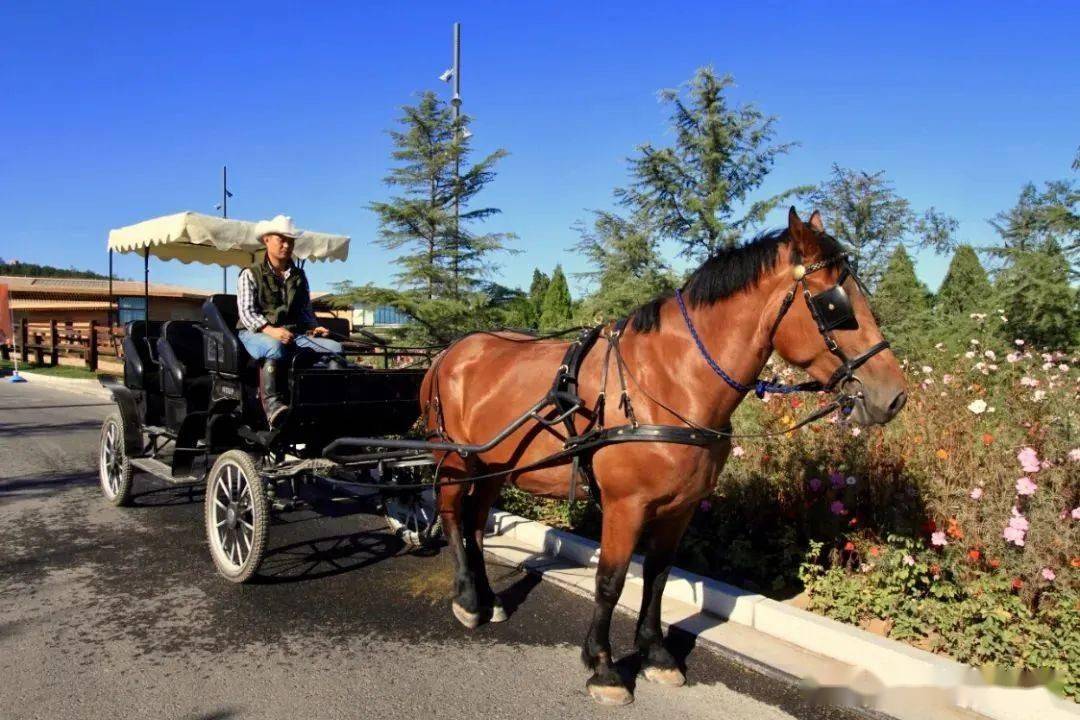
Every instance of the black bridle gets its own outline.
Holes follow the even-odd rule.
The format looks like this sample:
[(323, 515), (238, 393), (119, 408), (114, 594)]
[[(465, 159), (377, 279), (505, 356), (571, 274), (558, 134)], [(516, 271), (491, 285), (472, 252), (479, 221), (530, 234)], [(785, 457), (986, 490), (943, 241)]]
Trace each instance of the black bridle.
[[(852, 270), (847, 256), (839, 254), (805, 266), (797, 265), (792, 269), (794, 282), (784, 299), (770, 330), (769, 341), (771, 345), (776, 332), (800, 291), (828, 350), (841, 361), (840, 365), (824, 383), (815, 380), (792, 385), (758, 379), (750, 386), (730, 377), (709, 354), (689, 316), (681, 292), (677, 290), (675, 294), (678, 305), (689, 330), (706, 362), (730, 386), (740, 392), (754, 391), (761, 398), (767, 393), (820, 392), (836, 392), (837, 403), (846, 416), (852, 411), (855, 401), (862, 396), (861, 391), (849, 392), (849, 386), (854, 383), (862, 384), (855, 372), (872, 357), (891, 346), (885, 339), (853, 358), (848, 358), (833, 336), (833, 331), (857, 329), (858, 325), (850, 299), (842, 285), (849, 276), (865, 291), (865, 287)], [(832, 265), (841, 265), (842, 269), (836, 284), (820, 293), (812, 293), (806, 281), (807, 276)]]

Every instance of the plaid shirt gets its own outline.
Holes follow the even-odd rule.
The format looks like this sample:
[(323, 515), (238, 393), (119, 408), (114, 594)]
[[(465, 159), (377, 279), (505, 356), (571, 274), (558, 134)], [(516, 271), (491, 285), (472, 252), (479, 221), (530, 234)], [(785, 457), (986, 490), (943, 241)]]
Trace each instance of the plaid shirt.
[[(253, 274), (249, 267), (240, 274), (237, 286), (237, 301), (240, 323), (251, 332), (256, 333), (269, 324), (267, 318), (262, 314), (258, 305), (258, 295)], [(318, 321), (309, 302), (302, 312), (301, 322), (311, 328), (318, 326)], [(283, 277), (287, 279), (296, 269), (295, 264), (286, 269)]]

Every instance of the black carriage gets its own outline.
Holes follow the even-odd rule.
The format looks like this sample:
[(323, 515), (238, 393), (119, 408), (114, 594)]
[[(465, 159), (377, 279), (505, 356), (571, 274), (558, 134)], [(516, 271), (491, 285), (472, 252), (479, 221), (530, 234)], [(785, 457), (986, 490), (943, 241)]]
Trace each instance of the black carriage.
[[(221, 575), (236, 583), (254, 578), (265, 553), (269, 528), (275, 513), (312, 507), (313, 499), (356, 494), (358, 488), (375, 488), (390, 527), (409, 545), (429, 544), (438, 534), (433, 490), (421, 488), (434, 458), (417, 450), (390, 451), (374, 446), (346, 456), (322, 457), (325, 446), (345, 436), (390, 437), (406, 434), (418, 419), (418, 394), (425, 370), (417, 368), (372, 367), (346, 358), (299, 351), (291, 356), (286, 387), (290, 410), (280, 427), (269, 428), (257, 397), (257, 369), (237, 337), (238, 315), (235, 295), (213, 294), (202, 306), (202, 320), (150, 321), (149, 314), (125, 325), (123, 381), (104, 379), (118, 407), (103, 423), (99, 456), (101, 489), (112, 504), (125, 505), (132, 501), (134, 474), (138, 469), (174, 483), (206, 483), (204, 523), (212, 558)], [(251, 224), (183, 212), (110, 233), (110, 251), (139, 252), (147, 265), (150, 255), (226, 265), (248, 265), (260, 249)], [(349, 239), (306, 232), (297, 242), (296, 257), (307, 260), (345, 259)], [(370, 335), (361, 343), (346, 343), (347, 352), (372, 352)]]

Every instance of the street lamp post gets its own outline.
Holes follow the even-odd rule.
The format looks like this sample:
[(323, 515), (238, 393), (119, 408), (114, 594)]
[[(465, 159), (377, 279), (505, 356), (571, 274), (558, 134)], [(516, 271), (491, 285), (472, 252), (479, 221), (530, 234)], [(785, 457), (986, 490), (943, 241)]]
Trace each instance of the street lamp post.
[[(228, 199), (234, 195), (228, 190), (227, 173), (227, 166), (223, 165), (222, 182), (222, 202), (215, 206), (217, 209), (221, 210), (223, 219), (227, 219), (227, 205)], [(227, 267), (223, 267), (223, 293), (227, 293)]]
[[(451, 100), (455, 133), (460, 135), (460, 141), (470, 136), (462, 132), (459, 125), (461, 114), (461, 25), (458, 21), (453, 24), (453, 66), (439, 77), (445, 82), (453, 80), (453, 94)], [(455, 183), (454, 204), (453, 273), (455, 294), (458, 289), (459, 261), (460, 253), (459, 243), (460, 191), (460, 148), (455, 152), (454, 165), (454, 179)]]

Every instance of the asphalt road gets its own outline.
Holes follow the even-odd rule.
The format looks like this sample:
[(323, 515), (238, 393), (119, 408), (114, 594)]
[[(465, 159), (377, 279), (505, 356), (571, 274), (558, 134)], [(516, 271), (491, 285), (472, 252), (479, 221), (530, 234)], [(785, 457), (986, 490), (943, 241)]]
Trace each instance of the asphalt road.
[[(97, 490), (96, 459), (99, 424), (112, 407), (100, 400), (32, 384), (14, 385), (0, 381), (0, 718), (414, 718), (621, 718), (851, 718), (850, 710), (811, 704), (793, 685), (759, 674), (680, 635), (671, 641), (688, 666), (688, 686), (676, 689), (637, 682), (635, 704), (619, 709), (597, 707), (588, 697), (578, 649), (593, 607), (590, 601), (510, 568), (488, 567), (512, 614), (508, 622), (467, 631), (454, 620), (449, 609), (450, 560), (446, 551), (410, 555), (383, 528), (380, 518), (352, 507), (347, 514), (330, 518), (296, 514), (271, 529), (272, 551), (261, 583), (237, 587), (216, 576), (202, 535), (202, 491), (137, 476), (135, 508), (114, 509)], [(619, 614), (614, 629), (617, 657), (630, 652), (633, 620)], [(622, 665), (632, 674), (633, 657), (625, 657)]]

